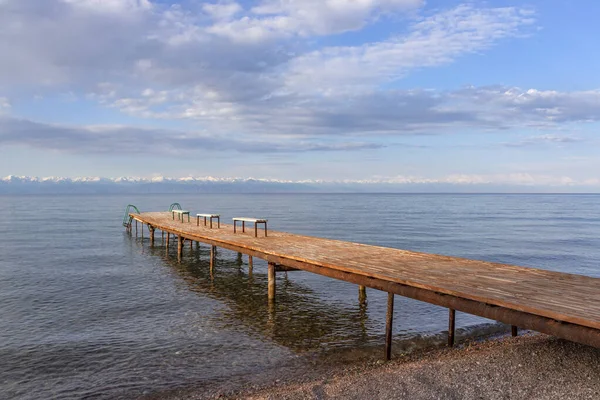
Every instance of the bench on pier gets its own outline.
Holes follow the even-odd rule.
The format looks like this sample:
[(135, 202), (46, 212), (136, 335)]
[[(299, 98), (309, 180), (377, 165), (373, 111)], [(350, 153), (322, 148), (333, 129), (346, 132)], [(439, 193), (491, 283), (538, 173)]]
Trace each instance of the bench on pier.
[(255, 237), (259, 236), (258, 235), (258, 230), (257, 225), (260, 224), (264, 224), (264, 226), (265, 238), (267, 235), (267, 221), (269, 220), (263, 219), (250, 218), (240, 217), (236, 217), (238, 218), (233, 218), (234, 228), (234, 233), (236, 233), (236, 230), (237, 222), (240, 221), (242, 222), (242, 232), (245, 232), (245, 223), (247, 222), (254, 223)]
[(208, 225), (207, 224), (207, 217), (210, 221), (210, 227), (212, 230), (213, 224), (213, 219), (217, 219), (218, 228), (220, 228), (220, 214), (196, 214), (197, 224), (197, 226), (199, 226), (200, 218), (203, 217), (204, 219), (204, 226)]
[(172, 211), (171, 209), (173, 220), (175, 219), (175, 214), (179, 215), (178, 216), (178, 220), (181, 220), (182, 224), (184, 221), (184, 215), (187, 215), (188, 219), (188, 222), (190, 222), (190, 211), (174, 209)]

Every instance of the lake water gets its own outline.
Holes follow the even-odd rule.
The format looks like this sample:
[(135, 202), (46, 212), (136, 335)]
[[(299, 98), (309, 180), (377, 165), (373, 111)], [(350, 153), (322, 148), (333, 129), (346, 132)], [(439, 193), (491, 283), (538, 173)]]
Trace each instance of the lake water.
[[(369, 289), (367, 305), (359, 304), (357, 286), (304, 272), (278, 273), (276, 313), (268, 311), (266, 264), (256, 259), (252, 277), (247, 274), (246, 256), (240, 266), (235, 253), (219, 249), (214, 279), (208, 274), (208, 246), (185, 248), (182, 263), (177, 262), (175, 245), (168, 256), (160, 242), (152, 249), (146, 239), (127, 235), (121, 224), (125, 206), (131, 202), (143, 211), (161, 211), (176, 201), (192, 211), (220, 212), (224, 223), (239, 215), (268, 217), (271, 229), (398, 248), (500, 262), (600, 277), (600, 195), (453, 195), (329, 194), (151, 195), (28, 196), (0, 196), (0, 355), (0, 399), (90, 398), (133, 398), (177, 388), (200, 387), (263, 372), (309, 355), (325, 357), (336, 352), (375, 348), (381, 352), (385, 322), (386, 294)], [(434, 338), (447, 328), (447, 310), (396, 296), (394, 334), (396, 342), (413, 344), (424, 336)], [(473, 333), (491, 321), (458, 313), (456, 326)]]

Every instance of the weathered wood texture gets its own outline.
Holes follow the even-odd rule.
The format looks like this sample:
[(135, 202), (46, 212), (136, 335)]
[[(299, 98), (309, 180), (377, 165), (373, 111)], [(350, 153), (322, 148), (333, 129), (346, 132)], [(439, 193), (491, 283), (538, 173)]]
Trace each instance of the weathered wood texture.
[(182, 236), (180, 234), (178, 237), (178, 258), (182, 259), (181, 258), (182, 256), (183, 244), (184, 240)]
[(268, 265), (268, 297), (269, 301), (274, 301), (276, 296), (276, 264), (274, 263), (269, 262)]
[[(218, 230), (172, 220), (171, 213), (165, 212), (130, 214), (134, 219), (183, 237), (240, 252), (275, 263), (316, 273), (463, 311), (563, 337), (565, 332), (573, 327), (559, 325), (563, 323), (575, 324), (579, 336), (584, 335), (588, 339), (579, 341), (600, 347), (600, 278), (452, 257), (422, 253), (273, 231), (266, 237), (254, 237), (254, 232), (234, 233), (232, 225), (222, 225)], [(572, 340), (577, 338), (565, 337)]]

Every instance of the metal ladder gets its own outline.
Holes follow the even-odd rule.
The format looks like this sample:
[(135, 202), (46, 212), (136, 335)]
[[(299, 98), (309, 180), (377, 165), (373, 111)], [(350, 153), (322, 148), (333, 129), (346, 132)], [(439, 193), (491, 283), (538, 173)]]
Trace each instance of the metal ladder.
[(169, 212), (171, 212), (175, 209), (176, 210), (182, 210), (182, 208), (180, 204), (178, 203), (172, 203), (169, 208)]
[(131, 216), (130, 215), (132, 208), (137, 214), (141, 214), (140, 213), (139, 209), (134, 205), (130, 204), (126, 207), (124, 218), (123, 216), (123, 226), (129, 229), (131, 226), (132, 221), (133, 217)]

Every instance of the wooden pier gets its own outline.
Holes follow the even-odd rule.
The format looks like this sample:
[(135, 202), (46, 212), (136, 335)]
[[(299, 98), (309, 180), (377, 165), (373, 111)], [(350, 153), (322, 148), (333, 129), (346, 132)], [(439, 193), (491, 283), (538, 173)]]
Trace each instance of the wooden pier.
[[(266, 298), (270, 304), (276, 301), (275, 274), (279, 271), (302, 270), (353, 283), (359, 285), (359, 298), (364, 300), (366, 295), (365, 287), (388, 292), (388, 312), (387, 316), (385, 356), (388, 360), (391, 355), (394, 295), (399, 295), (449, 308), (448, 345), (453, 346), (456, 310), (502, 322), (512, 326), (512, 334), (517, 335), (517, 328), (527, 329), (600, 348), (600, 278), (480, 261), (422, 253), (307, 236), (269, 230), (268, 237), (255, 236), (254, 230), (234, 233), (233, 225), (225, 224), (212, 228), (187, 221), (173, 220), (171, 212), (129, 213), (130, 220), (148, 227), (150, 243), (154, 245), (156, 229), (166, 233), (165, 245), (169, 246), (171, 236), (177, 237), (179, 258), (187, 241), (211, 245), (210, 268), (213, 268), (216, 246), (249, 256), (249, 268), (253, 268), (252, 256), (268, 261), (268, 288)], [(137, 229), (130, 223), (129, 230)]]

